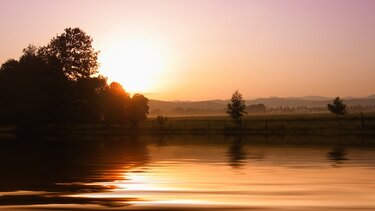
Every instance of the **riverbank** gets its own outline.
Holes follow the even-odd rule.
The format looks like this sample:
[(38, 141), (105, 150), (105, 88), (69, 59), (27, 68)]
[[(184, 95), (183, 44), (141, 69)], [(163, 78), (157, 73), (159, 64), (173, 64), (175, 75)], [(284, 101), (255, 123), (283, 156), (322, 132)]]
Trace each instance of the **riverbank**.
[(272, 115), (260, 115), (246, 116), (243, 120), (241, 128), (237, 128), (229, 118), (225, 116), (178, 117), (169, 118), (161, 124), (154, 118), (150, 118), (140, 124), (138, 128), (131, 127), (127, 125), (80, 124), (58, 125), (50, 125), (42, 128), (38, 127), (27, 129), (27, 132), (19, 131), (15, 126), (3, 125), (0, 129), (0, 135), (3, 136), (25, 135), (26, 137), (30, 134), (58, 136), (77, 136), (86, 135), (90, 136), (123, 135), (258, 135), (266, 135), (270, 134), (281, 135), (293, 134), (298, 135), (348, 135), (352, 134), (365, 135), (375, 135), (375, 113), (370, 113), (366, 114), (352, 114), (346, 115), (337, 119), (333, 115), (327, 114), (306, 114)]

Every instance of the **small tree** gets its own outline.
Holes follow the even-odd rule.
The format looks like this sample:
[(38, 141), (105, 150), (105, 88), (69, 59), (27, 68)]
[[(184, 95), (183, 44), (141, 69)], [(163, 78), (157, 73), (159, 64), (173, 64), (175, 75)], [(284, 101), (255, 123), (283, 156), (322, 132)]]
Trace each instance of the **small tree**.
[(343, 115), (347, 113), (346, 106), (343, 102), (343, 101), (344, 100), (337, 96), (333, 101), (333, 104), (328, 104), (327, 106), (329, 111), (334, 114), (336, 115), (336, 119), (338, 124), (338, 128), (340, 128), (340, 126), (339, 115)]
[(242, 122), (242, 118), (246, 113), (247, 115), (245, 102), (242, 97), (242, 93), (241, 95), (237, 89), (233, 94), (231, 99), (231, 103), (228, 103), (227, 108), (227, 112), (233, 120), (239, 129), (241, 126)]
[(347, 113), (346, 106), (343, 102), (343, 101), (344, 100), (337, 96), (333, 101), (333, 104), (328, 104), (327, 106), (329, 111), (337, 116), (336, 117), (337, 119), (339, 115), (343, 115)]
[(168, 118), (161, 115), (158, 115), (155, 120), (157, 125), (159, 129), (164, 129), (164, 125), (165, 125), (168, 119)]
[(147, 119), (147, 115), (149, 114), (149, 105), (148, 107), (149, 99), (144, 96), (140, 94), (134, 94), (131, 99), (130, 104), (130, 109), (128, 110), (128, 114), (129, 120), (133, 127), (138, 128), (140, 122)]

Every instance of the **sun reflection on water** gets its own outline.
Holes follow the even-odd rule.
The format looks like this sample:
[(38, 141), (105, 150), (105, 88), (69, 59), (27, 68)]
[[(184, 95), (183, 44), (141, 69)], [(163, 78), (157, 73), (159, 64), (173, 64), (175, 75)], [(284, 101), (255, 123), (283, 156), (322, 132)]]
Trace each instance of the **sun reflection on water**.
[[(111, 192), (82, 194), (78, 196), (101, 198), (133, 199), (125, 202), (138, 206), (172, 206), (193, 207), (197, 206), (242, 207), (256, 206), (260, 207), (269, 206), (324, 206), (328, 207), (345, 206), (359, 206), (363, 204), (374, 207), (375, 195), (369, 194), (374, 186), (370, 185), (373, 180), (374, 172), (356, 165), (353, 157), (370, 156), (364, 152), (351, 150), (351, 160), (347, 159), (343, 168), (334, 168), (331, 164), (331, 160), (327, 158), (327, 151), (332, 149), (310, 148), (300, 150), (276, 147), (260, 148), (250, 148), (244, 145), (241, 152), (247, 156), (241, 160), (241, 165), (232, 165), (234, 161), (232, 156), (228, 152), (228, 148), (220, 147), (214, 149), (210, 146), (202, 146), (195, 148), (168, 146), (161, 147), (148, 146), (151, 158), (147, 164), (124, 169), (122, 173), (122, 179), (101, 185), (111, 185), (115, 187)], [(194, 153), (194, 157), (190, 156)]]

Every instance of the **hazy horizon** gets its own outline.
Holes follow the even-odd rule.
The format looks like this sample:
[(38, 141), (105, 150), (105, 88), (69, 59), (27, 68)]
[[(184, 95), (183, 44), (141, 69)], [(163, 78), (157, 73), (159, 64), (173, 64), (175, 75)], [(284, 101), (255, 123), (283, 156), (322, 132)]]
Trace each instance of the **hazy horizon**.
[[(309, 95), (307, 96), (284, 96), (286, 97), (280, 96), (267, 96), (261, 97), (245, 97), (244, 100), (248, 101), (260, 99), (278, 98), (283, 99), (300, 99), (309, 98), (306, 100), (310, 101), (314, 101), (316, 100), (318, 101), (323, 100), (321, 101), (329, 100), (333, 100), (333, 99), (338, 96), (314, 96)], [(222, 101), (230, 100), (230, 96), (226, 98), (216, 98), (218, 99), (211, 98), (196, 100), (182, 99), (181, 101), (180, 99), (174, 100), (175, 99), (167, 100), (163, 100), (155, 98), (150, 97), (150, 100), (162, 101), (171, 102), (192, 102), (209, 101), (213, 101), (217, 100)], [(339, 96), (341, 98), (345, 101), (345, 100), (352, 99), (364, 99), (370, 97), (372, 98), (375, 94), (370, 94), (372, 95), (364, 96)], [(318, 99), (313, 99), (313, 98), (317, 98)]]
[(129, 92), (141, 92), (151, 99), (164, 100), (187, 100), (194, 101), (210, 99), (229, 99), (234, 90), (238, 89), (246, 99), (273, 96), (284, 97), (313, 96), (345, 96), (363, 97), (375, 94), (375, 59), (375, 1), (367, 0), (334, 0), (330, 1), (316, 0), (299, 1), (295, 0), (235, 1), (214, 0), (198, 1), (121, 1), (115, 0), (109, 1), (67, 0), (58, 2), (43, 0), (28, 1), (16, 0), (11, 1), (0, 0), (0, 13), (2, 33), (0, 41), (0, 64), (11, 58), (18, 59), (23, 50), (29, 43), (38, 46), (46, 45), (52, 37), (63, 32), (66, 27), (79, 27), (92, 37), (95, 49), (100, 51), (99, 60), (101, 64), (100, 73), (108, 77), (109, 81), (119, 81)]

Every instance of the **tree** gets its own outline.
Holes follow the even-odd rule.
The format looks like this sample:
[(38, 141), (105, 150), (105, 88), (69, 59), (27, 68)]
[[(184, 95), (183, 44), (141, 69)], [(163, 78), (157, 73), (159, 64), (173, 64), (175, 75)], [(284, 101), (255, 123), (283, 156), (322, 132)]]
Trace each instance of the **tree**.
[(167, 122), (168, 118), (161, 115), (158, 115), (155, 120), (156, 124), (159, 130), (160, 129), (164, 129), (164, 126)]
[(72, 114), (77, 122), (93, 122), (98, 121), (103, 118), (104, 112), (104, 105), (99, 101), (103, 100), (104, 93), (108, 86), (106, 78), (100, 75), (96, 75), (98, 71), (99, 64), (97, 60), (98, 54), (100, 52), (95, 51), (92, 45), (93, 39), (79, 28), (66, 28), (62, 34), (52, 38), (48, 45), (38, 49), (38, 54), (49, 64), (55, 66), (55, 71), (61, 72), (65, 77), (69, 83), (68, 87), (72, 90), (67, 95), (69, 96), (72, 107)]
[(149, 109), (148, 102), (149, 102), (148, 98), (147, 98), (140, 94), (134, 94), (132, 97), (131, 102), (131, 106), (128, 112), (129, 112), (128, 115), (130, 122), (131, 123), (133, 127), (138, 127), (139, 122), (146, 119), (147, 118), (147, 114), (149, 114)]
[(265, 105), (261, 103), (262, 104), (254, 104), (247, 107), (247, 111), (255, 113), (265, 113), (266, 111), (266, 107)]
[(96, 74), (99, 66), (97, 59), (99, 53), (93, 49), (92, 44), (92, 38), (79, 28), (67, 28), (64, 33), (60, 35), (53, 38), (48, 45), (39, 49), (39, 53), (48, 61), (57, 62), (60, 66), (62, 72), (71, 80), (75, 81), (81, 78), (88, 78), (94, 74)]
[(341, 98), (337, 96), (333, 101), (333, 104), (329, 104), (327, 105), (328, 109), (331, 113), (335, 114), (338, 119), (339, 114), (340, 115), (343, 115), (347, 113), (346, 106), (343, 102), (343, 98), (342, 100)]
[(237, 89), (233, 94), (231, 98), (231, 103), (228, 103), (227, 108), (227, 112), (239, 128), (241, 127), (242, 122), (242, 118), (246, 113), (247, 115), (245, 102), (242, 97), (242, 93), (241, 95)]
[(105, 106), (104, 113), (104, 122), (107, 124), (120, 124), (129, 123), (133, 127), (138, 127), (139, 122), (146, 119), (149, 112), (149, 107), (148, 105), (149, 99), (140, 94), (135, 94), (131, 97), (123, 88), (120, 84), (116, 82), (112, 82), (109, 87), (105, 94), (104, 101)]
[(18, 64), (19, 64), (17, 60), (13, 59), (8, 59), (6, 62), (1, 65), (0, 70), (0, 74), (7, 74), (9, 72), (15, 71), (16, 67), (17, 69)]
[(92, 47), (92, 39), (79, 28), (67, 28), (64, 33), (53, 38), (47, 46), (39, 48), (31, 45), (24, 49), (21, 57), (17, 60), (11, 59), (0, 66), (0, 120), (4, 123), (16, 124), (25, 131), (33, 131), (39, 124), (42, 132), (49, 125), (55, 125), (63, 123), (97, 123), (103, 121), (110, 124), (117, 123), (117, 124), (130, 123), (134, 126), (146, 118), (149, 111), (148, 99), (142, 95), (136, 94), (131, 98), (121, 85), (115, 82), (108, 85), (107, 78), (97, 74), (98, 63), (97, 58), (98, 53)]
[(105, 93), (104, 100), (104, 120), (105, 124), (123, 124), (127, 121), (126, 111), (130, 109), (130, 107), (131, 99), (129, 95), (123, 88), (120, 84), (116, 82), (112, 82), (109, 87)]
[(68, 105), (64, 93), (69, 93), (69, 90), (66, 90), (67, 85), (65, 76), (60, 72), (56, 71), (55, 66), (46, 63), (39, 55), (35, 46), (30, 45), (23, 50), (23, 54), (18, 61), (14, 60), (9, 60), (2, 65), (0, 73), (0, 98), (2, 102), (0, 106), (0, 115), (7, 123), (14, 123), (21, 127), (34, 127), (38, 125), (45, 125), (49, 123), (55, 123), (67, 118), (68, 114), (67, 109)]
[(104, 77), (100, 75), (96, 77), (84, 78), (79, 79), (73, 84), (74, 92), (73, 100), (74, 98), (74, 112), (77, 120), (81, 122), (97, 122), (103, 119), (104, 111), (104, 105), (105, 95), (108, 89), (107, 78)]
[(346, 106), (343, 102), (343, 101), (344, 100), (337, 96), (333, 101), (333, 104), (327, 104), (328, 110), (332, 113), (336, 115), (337, 125), (338, 123), (338, 128), (342, 127), (340, 126), (339, 115), (343, 115), (347, 113)]

